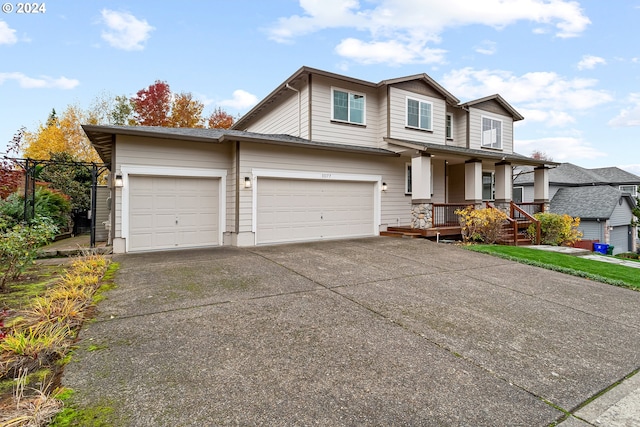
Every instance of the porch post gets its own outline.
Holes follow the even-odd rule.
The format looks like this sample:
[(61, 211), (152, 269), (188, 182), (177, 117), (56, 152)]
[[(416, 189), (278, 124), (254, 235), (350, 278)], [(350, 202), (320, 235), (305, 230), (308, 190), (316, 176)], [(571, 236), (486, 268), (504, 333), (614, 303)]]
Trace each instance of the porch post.
[(534, 169), (534, 203), (545, 203), (545, 211), (547, 210), (549, 202), (549, 179), (548, 174), (549, 168), (545, 166), (539, 166)]
[(431, 181), (431, 156), (427, 154), (422, 154), (421, 156), (412, 158), (411, 166), (412, 192), (411, 228), (422, 229), (431, 228), (433, 224), (432, 220)]
[(472, 159), (465, 162), (465, 202), (469, 204), (482, 204), (482, 164), (481, 160), (476, 159)]
[(512, 200), (512, 170), (511, 163), (503, 161), (495, 164), (495, 206), (500, 209), (505, 210), (509, 214), (510, 204)]

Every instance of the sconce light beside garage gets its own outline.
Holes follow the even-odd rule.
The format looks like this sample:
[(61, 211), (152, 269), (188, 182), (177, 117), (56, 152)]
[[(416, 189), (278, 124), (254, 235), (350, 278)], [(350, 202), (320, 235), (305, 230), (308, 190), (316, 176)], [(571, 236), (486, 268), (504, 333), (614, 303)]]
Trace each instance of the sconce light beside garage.
[(249, 177), (245, 177), (244, 180), (244, 187), (247, 188), (251, 188), (251, 178)]
[(385, 192), (387, 191), (388, 187), (387, 188), (387, 183), (385, 182), (383, 182), (381, 188), (382, 191)]
[(121, 174), (116, 174), (115, 177), (114, 184), (116, 188), (122, 188), (124, 185), (123, 178)]

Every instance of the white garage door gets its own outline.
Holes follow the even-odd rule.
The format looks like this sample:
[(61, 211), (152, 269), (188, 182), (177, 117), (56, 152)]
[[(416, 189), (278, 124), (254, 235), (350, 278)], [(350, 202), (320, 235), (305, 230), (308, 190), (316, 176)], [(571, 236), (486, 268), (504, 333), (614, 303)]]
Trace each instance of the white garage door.
[(259, 178), (257, 188), (257, 244), (318, 240), (338, 238), (371, 236), (375, 234), (374, 215), (374, 184), (370, 182)]
[(131, 176), (129, 180), (130, 189), (129, 198), (129, 251), (142, 251), (163, 249), (214, 246), (219, 244), (219, 180), (210, 178), (165, 177), (153, 176)]

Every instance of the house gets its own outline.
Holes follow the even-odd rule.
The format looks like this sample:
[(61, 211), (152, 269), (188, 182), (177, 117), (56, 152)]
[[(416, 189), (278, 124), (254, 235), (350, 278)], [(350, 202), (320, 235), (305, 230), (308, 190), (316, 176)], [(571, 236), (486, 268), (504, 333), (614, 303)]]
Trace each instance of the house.
[[(594, 240), (615, 246), (612, 253), (633, 252), (637, 250), (637, 228), (631, 225), (633, 218), (632, 210), (636, 205), (637, 189), (640, 184), (640, 177), (616, 167), (588, 169), (569, 163), (563, 163), (549, 170), (548, 176), (549, 180), (550, 212), (570, 215), (581, 219), (580, 229), (585, 240)], [(533, 200), (533, 179), (530, 168), (524, 167), (517, 172), (514, 181), (514, 198), (525, 203)]]
[(513, 151), (513, 123), (524, 118), (498, 94), (463, 103), (424, 73), (375, 83), (302, 66), (228, 130), (84, 125), (83, 129), (111, 172), (113, 249), (115, 253), (221, 245), (245, 246), (378, 235), (392, 226), (409, 225), (416, 229), (429, 230), (447, 224), (456, 208), (490, 201), (507, 210), (512, 198), (512, 168), (519, 165), (533, 167), (535, 200), (541, 205), (548, 203), (548, 169), (556, 163), (520, 156)]

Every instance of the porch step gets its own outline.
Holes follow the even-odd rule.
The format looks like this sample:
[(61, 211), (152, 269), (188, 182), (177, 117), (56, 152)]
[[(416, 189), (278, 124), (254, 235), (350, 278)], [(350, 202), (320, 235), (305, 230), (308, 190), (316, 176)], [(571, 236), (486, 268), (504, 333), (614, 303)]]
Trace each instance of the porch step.
[(461, 226), (450, 226), (436, 227), (425, 229), (416, 229), (409, 226), (397, 226), (395, 227), (388, 227), (386, 232), (380, 232), (380, 236), (401, 237), (396, 234), (400, 233), (404, 236), (413, 237), (435, 238), (439, 235), (441, 237), (461, 236)]
[(388, 231), (382, 231), (380, 232), (380, 236), (392, 237), (399, 238), (415, 238), (422, 237), (421, 233), (416, 232), (400, 231), (392, 231), (386, 230)]

